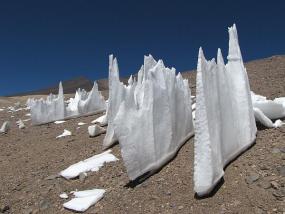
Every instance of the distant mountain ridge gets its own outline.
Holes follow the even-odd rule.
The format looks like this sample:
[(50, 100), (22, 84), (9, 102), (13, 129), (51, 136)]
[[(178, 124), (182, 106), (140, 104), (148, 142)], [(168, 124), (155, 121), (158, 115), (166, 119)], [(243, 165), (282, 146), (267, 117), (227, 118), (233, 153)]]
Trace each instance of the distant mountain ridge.
[[(266, 58), (260, 59), (250, 61), (245, 64), (250, 80), (250, 76), (259, 75), (262, 73), (266, 73), (263, 78), (270, 79), (277, 75), (285, 79), (285, 55), (277, 55)], [(80, 88), (89, 91), (93, 88), (93, 82), (85, 77), (81, 76), (70, 80), (63, 81), (63, 88), (65, 94), (74, 94), (77, 89)], [(42, 89), (28, 92), (17, 93), (9, 96), (13, 96), (38, 95), (46, 95), (51, 93), (56, 94), (58, 93), (58, 82), (56, 85)], [(181, 72), (183, 77), (188, 79), (191, 83), (190, 86), (192, 91), (195, 92), (195, 78), (196, 74), (195, 70)], [(108, 78), (96, 80), (99, 90), (107, 94), (108, 88)], [(279, 90), (284, 89), (285, 85), (274, 85), (275, 88), (279, 87)], [(267, 93), (266, 88), (262, 91), (264, 95), (271, 96), (273, 95)], [(128, 78), (120, 78), (122, 82), (127, 83)], [(272, 83), (269, 81), (266, 83), (268, 87), (272, 87)], [(256, 82), (261, 81), (257, 78), (252, 78), (252, 81)], [(274, 73), (270, 72), (269, 73), (269, 69), (277, 70)], [(257, 91), (261, 86), (259, 88), (255, 88), (256, 86), (252, 89)]]
[[(81, 76), (73, 79), (62, 81), (63, 86), (64, 94), (74, 94), (78, 88), (85, 89), (86, 91), (90, 91), (92, 89), (94, 82), (83, 76)], [(14, 97), (12, 96), (18, 96), (37, 95), (47, 95), (51, 93), (53, 94), (57, 94), (58, 92), (58, 84), (52, 86), (37, 90), (30, 91), (26, 92), (16, 93), (8, 96)], [(98, 87), (100, 91), (104, 91), (108, 90), (108, 79), (98, 79), (100, 80), (96, 80)], [(125, 84), (126, 83), (128, 79), (126, 78), (121, 78), (121, 82), (122, 80)]]

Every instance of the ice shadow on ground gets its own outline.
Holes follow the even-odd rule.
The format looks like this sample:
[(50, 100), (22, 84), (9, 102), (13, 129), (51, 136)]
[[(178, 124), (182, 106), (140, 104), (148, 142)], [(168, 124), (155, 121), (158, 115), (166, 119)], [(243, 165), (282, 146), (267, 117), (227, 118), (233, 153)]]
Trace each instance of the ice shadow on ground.
[(135, 187), (140, 185), (150, 177), (154, 175), (159, 173), (163, 168), (175, 159), (180, 151), (184, 146), (186, 143), (190, 143), (190, 142), (194, 137), (194, 135), (193, 135), (180, 147), (175, 155), (166, 163), (158, 169), (154, 171), (150, 171), (145, 173), (134, 180), (133, 181), (129, 181), (124, 187), (129, 188), (135, 188)]

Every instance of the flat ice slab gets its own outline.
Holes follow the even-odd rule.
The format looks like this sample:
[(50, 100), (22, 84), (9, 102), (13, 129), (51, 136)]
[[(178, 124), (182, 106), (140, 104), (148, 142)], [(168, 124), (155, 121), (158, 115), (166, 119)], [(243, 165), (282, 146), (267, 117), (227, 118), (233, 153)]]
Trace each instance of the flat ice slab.
[(98, 171), (104, 164), (105, 163), (116, 161), (118, 160), (112, 153), (111, 155), (111, 150), (108, 150), (100, 154), (94, 156), (85, 160), (79, 162), (70, 166), (66, 169), (60, 172), (60, 175), (65, 178), (67, 179), (71, 179), (79, 176), (80, 172), (81, 173), (92, 171)]
[(272, 122), (272, 119), (276, 119), (283, 118), (285, 117), (285, 99), (284, 97), (276, 98), (273, 100), (269, 100), (265, 97), (260, 95), (258, 95), (253, 92), (251, 92), (251, 96), (253, 104), (254, 110), (255, 119), (262, 124), (267, 127), (272, 128), (276, 128), (282, 126), (284, 123), (280, 120), (275, 121), (275, 123)]
[(91, 122), (91, 123), (100, 125), (101, 126), (106, 126), (108, 124), (107, 115), (108, 114), (105, 114), (101, 116)]
[(74, 192), (73, 194), (75, 197), (75, 198), (63, 204), (63, 205), (65, 208), (79, 212), (84, 212), (99, 201), (101, 199), (102, 199), (105, 193), (105, 190), (103, 189), (92, 189), (94, 190), (90, 190)]

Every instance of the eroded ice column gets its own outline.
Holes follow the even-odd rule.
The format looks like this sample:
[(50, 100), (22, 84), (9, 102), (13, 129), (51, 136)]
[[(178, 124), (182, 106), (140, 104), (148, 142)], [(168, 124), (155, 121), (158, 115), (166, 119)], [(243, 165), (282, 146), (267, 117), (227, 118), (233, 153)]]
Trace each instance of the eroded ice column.
[(79, 100), (78, 105), (78, 109), (79, 115), (81, 115), (98, 112), (106, 109), (106, 103), (103, 96), (102, 96), (100, 91), (98, 90), (98, 86), (96, 82), (95, 81), (92, 90), (86, 94), (85, 98)]
[(187, 79), (184, 81), (180, 73), (176, 76), (174, 68), (170, 69), (165, 67), (161, 59), (157, 63), (151, 56), (147, 56), (144, 61), (144, 65), (140, 70), (138, 74), (138, 81), (133, 81), (128, 87), (124, 87), (125, 95), (118, 112), (114, 120), (114, 130), (119, 142), (124, 163), (127, 169), (128, 176), (132, 180), (148, 172), (153, 173), (169, 161), (176, 154), (178, 150), (193, 134), (192, 112), (191, 105), (191, 95)]
[(65, 107), (63, 89), (62, 84), (60, 81), (58, 94), (57, 96), (52, 94), (49, 95), (46, 100), (42, 99), (37, 100), (33, 99), (29, 100), (28, 104), (31, 110), (31, 115), (32, 123), (35, 124), (40, 124), (58, 120), (64, 119), (65, 115)]
[(114, 144), (117, 140), (117, 138), (114, 132), (113, 122), (116, 115), (119, 109), (119, 107), (125, 95), (124, 85), (121, 81), (120, 83), (119, 74), (119, 70), (117, 60), (115, 57), (114, 59), (112, 54), (109, 57), (109, 80), (108, 78), (109, 84), (109, 97), (107, 107), (107, 117), (108, 125), (105, 138), (104, 137), (103, 144), (103, 149), (106, 149)]
[(225, 66), (220, 49), (218, 50), (217, 63), (213, 60), (208, 62), (204, 57), (202, 49), (199, 50), (198, 64), (197, 69), (196, 111), (195, 130), (195, 149), (194, 172), (194, 188), (196, 193), (200, 196), (209, 194), (224, 174), (224, 166), (244, 151), (254, 142), (256, 135), (256, 129), (248, 79), (245, 67), (244, 67), (238, 41), (237, 33), (235, 25), (229, 29), (229, 49), (228, 62)]

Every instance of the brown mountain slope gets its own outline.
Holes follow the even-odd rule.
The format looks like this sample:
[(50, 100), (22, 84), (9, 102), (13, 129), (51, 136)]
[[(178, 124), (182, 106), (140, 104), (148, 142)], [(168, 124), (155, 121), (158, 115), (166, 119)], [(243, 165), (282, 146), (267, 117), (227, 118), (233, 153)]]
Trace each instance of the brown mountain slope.
[[(78, 190), (101, 188), (107, 190), (104, 198), (88, 210), (86, 214), (96, 213), (100, 214), (109, 213), (163, 213), (174, 214), (179, 213), (186, 214), (193, 213), (198, 214), (211, 213), (215, 214), (228, 213), (254, 213), (258, 214), (269, 213), (285, 213), (285, 126), (274, 129), (259, 128), (255, 145), (248, 150), (229, 165), (225, 171), (224, 181), (220, 183), (214, 194), (207, 198), (199, 199), (195, 198), (193, 186), (194, 147), (192, 138), (183, 146), (175, 158), (160, 171), (142, 183), (134, 187), (128, 184), (129, 180), (122, 159), (119, 145), (115, 145), (112, 149), (112, 153), (118, 157), (119, 161), (107, 164), (97, 172), (88, 173), (88, 176), (84, 179), (65, 180), (56, 176), (60, 171), (77, 162), (102, 152), (102, 142), (104, 138), (104, 134), (95, 138), (89, 138), (87, 131), (87, 125), (99, 115), (72, 119), (62, 124), (53, 124), (32, 127), (30, 121), (25, 121), (26, 129), (20, 131), (15, 123), (19, 118), (26, 119), (26, 111), (19, 111), (12, 114), (5, 110), (0, 112), (0, 124), (8, 119), (11, 123), (11, 129), (6, 135), (0, 135), (0, 210), (5, 207), (10, 210), (4, 213), (49, 213), (70, 214), (71, 212), (63, 208), (62, 204), (68, 200), (59, 198), (60, 193)], [(284, 80), (285, 56), (275, 56), (266, 59), (253, 61), (246, 64), (249, 76), (251, 87), (255, 92), (272, 98), (276, 96), (285, 96)], [(186, 72), (182, 75), (190, 79), (193, 94), (195, 94), (195, 72)], [(65, 129), (70, 130), (73, 135), (60, 139), (55, 139)], [(21, 101), (22, 97), (13, 97), (9, 102)], [(78, 122), (86, 122), (85, 126), (78, 127)], [(0, 98), (0, 108), (8, 104), (2, 103)]]

